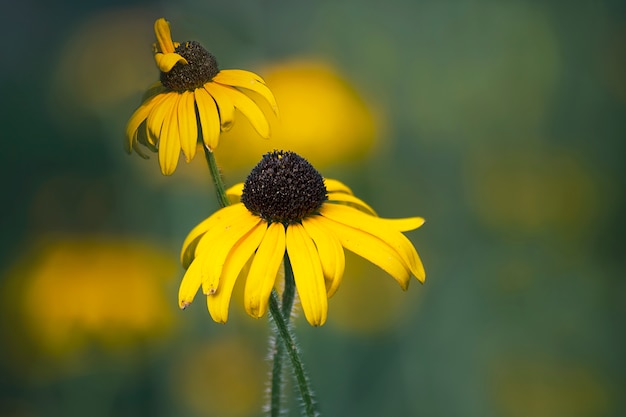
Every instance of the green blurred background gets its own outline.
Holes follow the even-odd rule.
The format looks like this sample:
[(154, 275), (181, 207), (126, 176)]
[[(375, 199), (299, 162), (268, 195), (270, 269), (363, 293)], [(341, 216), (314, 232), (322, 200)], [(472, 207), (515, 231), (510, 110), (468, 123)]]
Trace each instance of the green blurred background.
[[(123, 153), (123, 131), (145, 88), (159, 77), (151, 55), (154, 19), (165, 16), (171, 23), (174, 41), (198, 40), (216, 56), (222, 68), (244, 68), (260, 73), (276, 91), (281, 111), (308, 132), (294, 132), (293, 145), (325, 175), (345, 182), (384, 217), (423, 215), (427, 224), (410, 234), (428, 271), (425, 286), (414, 281), (407, 293), (374, 267), (350, 256), (342, 288), (331, 300), (328, 323), (313, 329), (300, 317), (296, 323), (304, 358), (324, 416), (419, 416), (592, 417), (626, 415), (625, 260), (626, 5), (618, 1), (373, 1), (369, 0), (301, 1), (65, 2), (25, 1), (4, 6), (0, 28), (4, 40), (0, 71), (3, 196), (0, 243), (0, 416), (260, 416), (268, 372), (267, 321), (246, 317), (240, 299), (234, 299), (227, 325), (212, 323), (201, 296), (186, 312), (177, 310), (177, 287), (183, 272), (176, 258), (186, 233), (219, 206), (201, 157), (162, 178), (156, 160)], [(261, 153), (243, 144), (246, 121), (224, 137), (216, 153), (229, 185), (242, 180)]]

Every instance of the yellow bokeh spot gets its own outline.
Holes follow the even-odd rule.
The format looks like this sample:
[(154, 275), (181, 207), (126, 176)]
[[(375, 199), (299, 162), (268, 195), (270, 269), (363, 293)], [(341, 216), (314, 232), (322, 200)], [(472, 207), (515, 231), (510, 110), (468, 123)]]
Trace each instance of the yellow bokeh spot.
[(610, 395), (605, 382), (592, 370), (583, 365), (570, 363), (566, 364), (544, 358), (513, 358), (494, 361), (490, 387), (499, 415), (511, 417), (551, 417), (555, 416), (586, 417), (605, 415), (611, 407)]
[(164, 336), (171, 327), (175, 305), (166, 291), (176, 277), (176, 260), (156, 248), (142, 243), (94, 236), (85, 238), (70, 238), (50, 239), (31, 248), (8, 274), (4, 291), (5, 307), (17, 313), (17, 319), (24, 333), (27, 349), (45, 357), (60, 358), (73, 358), (93, 345), (110, 349), (123, 348), (146, 339)]
[(255, 415), (260, 411), (263, 400), (263, 390), (267, 373), (264, 348), (257, 350), (251, 348), (250, 341), (240, 337), (229, 337), (196, 346), (181, 356), (174, 366), (170, 380), (173, 384), (172, 389), (183, 407), (197, 415), (212, 415), (226, 417), (239, 417)]
[(361, 159), (368, 155), (377, 143), (380, 117), (372, 110), (351, 84), (332, 67), (324, 62), (311, 60), (294, 60), (275, 65), (259, 71), (276, 98), (280, 113), (279, 119), (273, 116), (268, 105), (261, 100), (255, 100), (269, 117), (272, 133), (270, 140), (263, 140), (242, 117), (238, 118), (231, 131), (224, 132), (216, 153), (218, 160), (225, 170), (249, 169), (256, 164), (264, 153), (275, 149), (290, 150), (300, 154), (318, 168), (337, 163)]
[(505, 150), (483, 150), (469, 156), (466, 174), (468, 198), (477, 215), (488, 225), (498, 230), (520, 234), (535, 235), (547, 232), (555, 232), (568, 239), (583, 236), (585, 231), (592, 225), (602, 206), (601, 195), (598, 189), (598, 180), (580, 157), (564, 150), (530, 146), (523, 148), (512, 148)]

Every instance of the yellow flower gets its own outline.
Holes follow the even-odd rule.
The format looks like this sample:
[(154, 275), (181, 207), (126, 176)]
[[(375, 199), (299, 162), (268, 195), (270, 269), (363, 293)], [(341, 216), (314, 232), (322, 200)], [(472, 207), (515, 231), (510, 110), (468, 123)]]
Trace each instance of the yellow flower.
[[(7, 279), (11, 300), (2, 300), (13, 312), (19, 328), (25, 332), (24, 340), (15, 341), (23, 352), (30, 345), (45, 357), (77, 358), (94, 344), (112, 348), (125, 347), (141, 344), (142, 340), (159, 338), (168, 334), (174, 318), (173, 312), (167, 308), (167, 292), (168, 280), (175, 272), (175, 262), (160, 250), (152, 246), (137, 242), (93, 236), (80, 238), (63, 237), (43, 241), (24, 255), (24, 259), (16, 264)], [(30, 353), (28, 361), (32, 360), (34, 354)]]
[(170, 175), (176, 170), (181, 149), (188, 163), (194, 158), (199, 137), (210, 152), (218, 146), (220, 132), (230, 129), (235, 119), (235, 109), (241, 111), (249, 120), (259, 135), (267, 139), (270, 134), (270, 127), (265, 115), (255, 102), (239, 89), (245, 89), (258, 93), (269, 103), (273, 111), (277, 114), (277, 105), (274, 97), (262, 78), (256, 74), (245, 70), (219, 70), (215, 57), (208, 52), (198, 42), (190, 41), (180, 44), (172, 41), (168, 22), (160, 17), (154, 25), (157, 41), (154, 45), (155, 61), (161, 73), (160, 80), (149, 89), (142, 104), (131, 117), (126, 128), (126, 150), (130, 153), (133, 149), (143, 157), (147, 157), (140, 148), (140, 144), (158, 153), (161, 170), (164, 175)]
[(260, 163), (253, 169), (244, 183), (233, 186), (228, 190), (229, 198), (240, 201), (221, 209), (202, 222), (191, 231), (183, 244), (181, 260), (187, 270), (179, 287), (179, 306), (184, 309), (191, 303), (200, 286), (207, 297), (208, 310), (215, 322), (227, 322), (229, 304), (235, 282), (244, 265), (251, 261), (244, 289), (244, 305), (248, 314), (259, 319), (267, 310), (270, 293), (275, 284), (277, 273), (286, 252), (293, 268), (295, 283), (304, 315), (310, 324), (316, 326), (323, 325), (327, 317), (327, 299), (336, 292), (343, 276), (345, 261), (344, 248), (367, 259), (387, 272), (406, 290), (412, 274), (422, 283), (425, 277), (423, 265), (413, 245), (402, 233), (419, 227), (425, 222), (421, 217), (386, 219), (378, 217), (371, 207), (353, 195), (349, 188), (337, 180), (325, 179), (303, 158), (292, 152), (275, 151), (264, 155)]

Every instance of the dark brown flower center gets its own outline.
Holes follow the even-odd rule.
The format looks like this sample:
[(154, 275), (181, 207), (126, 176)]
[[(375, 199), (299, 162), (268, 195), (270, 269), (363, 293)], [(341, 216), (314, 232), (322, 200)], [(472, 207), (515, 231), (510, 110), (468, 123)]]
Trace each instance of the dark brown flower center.
[(295, 153), (287, 151), (274, 151), (265, 154), (260, 162), (252, 169), (245, 182), (241, 200), (248, 210), (269, 222), (279, 222), (286, 224), (298, 222), (307, 216), (319, 210), (323, 202), (327, 200), (327, 192), (322, 175), (306, 160)]
[(189, 41), (180, 44), (174, 51), (183, 57), (187, 60), (188, 64), (178, 63), (167, 73), (161, 72), (160, 80), (163, 85), (172, 90), (178, 91), (193, 90), (203, 85), (211, 80), (219, 71), (217, 62), (214, 56), (207, 51), (196, 41)]

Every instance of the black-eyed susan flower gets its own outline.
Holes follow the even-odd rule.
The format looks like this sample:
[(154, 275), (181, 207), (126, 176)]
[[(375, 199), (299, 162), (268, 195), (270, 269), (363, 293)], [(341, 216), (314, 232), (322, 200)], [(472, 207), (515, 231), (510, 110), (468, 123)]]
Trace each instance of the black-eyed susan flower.
[(278, 112), (275, 98), (261, 77), (251, 72), (237, 69), (219, 70), (216, 58), (195, 41), (180, 43), (172, 41), (169, 24), (165, 19), (159, 18), (154, 25), (157, 41), (154, 45), (154, 56), (156, 64), (161, 72), (160, 80), (148, 90), (141, 105), (130, 118), (126, 130), (126, 148), (129, 153), (133, 150), (146, 158), (139, 145), (143, 145), (158, 154), (161, 170), (164, 175), (171, 175), (177, 167), (181, 149), (188, 163), (195, 156), (198, 140), (201, 139), (205, 147), (212, 152), (218, 145), (220, 132), (230, 129), (235, 119), (235, 109), (244, 114), (261, 137), (268, 138), (270, 134), (270, 127), (265, 115), (253, 100), (245, 94), (245, 90), (256, 92), (268, 102), (273, 111)]
[(412, 275), (422, 282), (426, 279), (423, 265), (412, 243), (401, 233), (419, 228), (425, 222), (421, 217), (386, 219), (378, 217), (372, 208), (354, 195), (348, 187), (339, 181), (323, 178), (307, 160), (292, 152), (274, 151), (264, 155), (261, 161), (251, 172), (244, 183), (232, 187), (227, 191), (231, 199), (240, 201), (221, 209), (202, 222), (191, 231), (183, 244), (181, 259), (186, 271), (179, 289), (179, 304), (182, 309), (190, 305), (200, 286), (207, 297), (208, 310), (215, 322), (227, 322), (229, 305), (235, 282), (243, 267), (250, 261), (244, 292), (244, 303), (247, 314), (259, 318), (267, 311), (270, 294), (276, 283), (277, 273), (286, 252), (293, 270), (295, 283), (304, 315), (310, 324), (316, 326), (323, 325), (327, 318), (328, 298), (337, 291), (343, 275), (345, 263), (344, 248), (369, 260), (391, 275), (406, 290)]

